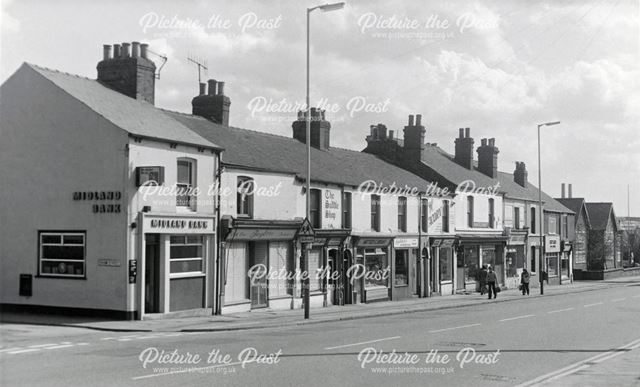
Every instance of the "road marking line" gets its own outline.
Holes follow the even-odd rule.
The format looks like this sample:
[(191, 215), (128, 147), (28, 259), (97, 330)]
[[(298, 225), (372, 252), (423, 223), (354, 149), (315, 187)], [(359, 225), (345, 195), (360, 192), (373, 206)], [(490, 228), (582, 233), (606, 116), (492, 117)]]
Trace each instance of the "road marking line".
[(32, 345), (27, 348), (38, 348), (43, 347), (59, 345), (56, 343), (48, 343), (50, 344), (46, 344)]
[(10, 354), (16, 354), (30, 352), (36, 351), (40, 351), (42, 349), (40, 348), (34, 348), (32, 349), (26, 349), (14, 351), (8, 352)]
[(626, 298), (617, 298), (619, 299), (614, 299), (610, 301), (612, 302), (618, 302), (626, 300)]
[(429, 331), (429, 333), (435, 333), (452, 330), (470, 327), (482, 325), (479, 323), (475, 323), (477, 324), (471, 324), (462, 326), (446, 328), (442, 329), (434, 330)]
[(47, 350), (53, 349), (57, 349), (71, 347), (75, 345), (73, 344), (65, 344), (63, 345), (59, 345), (50, 347), (46, 347), (43, 349), (49, 349)]
[(205, 367), (195, 368), (187, 367), (183, 370), (172, 371), (165, 373), (157, 373), (139, 376), (137, 377), (132, 377), (132, 380), (137, 380), (155, 377), (164, 376), (188, 372), (197, 372), (201, 370), (217, 368), (222, 367), (230, 367), (243, 364), (243, 362), (233, 362), (235, 363), (223, 364), (219, 364)]
[(597, 302), (599, 303), (588, 304), (584, 305), (585, 308), (594, 306), (601, 305), (604, 303), (602, 302)]
[(379, 339), (368, 341), (349, 344), (325, 348), (325, 350), (329, 350), (354, 346), (373, 343), (378, 342), (389, 340), (397, 339), (401, 337), (402, 336), (393, 336), (395, 337), (390, 337)]
[(570, 308), (563, 309), (550, 311), (546, 312), (549, 314), (564, 312), (565, 311), (569, 311), (575, 309), (572, 307)]
[(637, 296), (633, 296), (633, 298), (640, 298), (640, 295), (635, 295)]
[(13, 348), (8, 348), (0, 350), (0, 354), (2, 352), (7, 352), (21, 349), (23, 347), (11, 347)]
[(613, 350), (609, 350), (584, 360), (580, 361), (538, 377), (532, 380), (517, 385), (516, 387), (525, 387), (537, 385), (545, 382), (554, 380), (574, 373), (602, 360), (607, 359), (626, 353), (624, 350), (631, 350), (640, 347), (640, 339), (639, 339)]
[(536, 315), (530, 314), (529, 315), (525, 315), (509, 318), (499, 320), (499, 322), (502, 322), (515, 320), (520, 319), (527, 318), (535, 316)]
[(78, 343), (75, 345), (82, 346), (89, 345), (89, 343), (82, 342), (84, 343)]

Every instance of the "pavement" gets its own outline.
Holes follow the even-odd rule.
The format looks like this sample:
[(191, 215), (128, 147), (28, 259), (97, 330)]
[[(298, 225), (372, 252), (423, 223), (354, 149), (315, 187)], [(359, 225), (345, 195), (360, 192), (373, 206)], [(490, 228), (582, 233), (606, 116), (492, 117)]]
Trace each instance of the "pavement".
[(626, 283), (640, 283), (640, 277), (626, 277), (604, 281), (581, 281), (570, 284), (553, 286), (545, 285), (545, 295), (539, 295), (539, 288), (532, 288), (530, 296), (524, 296), (516, 289), (504, 289), (495, 300), (489, 300), (477, 293), (467, 295), (461, 294), (404, 300), (340, 306), (332, 306), (321, 308), (311, 308), (310, 319), (304, 320), (302, 309), (274, 310), (267, 308), (234, 314), (184, 317), (170, 317), (160, 319), (129, 321), (98, 320), (89, 318), (25, 313), (3, 313), (0, 317), (1, 323), (27, 324), (61, 326), (118, 332), (204, 332), (227, 331), (303, 325), (337, 321), (341, 321), (454, 308), (488, 303), (515, 302), (523, 298), (550, 297), (571, 293), (593, 291)]

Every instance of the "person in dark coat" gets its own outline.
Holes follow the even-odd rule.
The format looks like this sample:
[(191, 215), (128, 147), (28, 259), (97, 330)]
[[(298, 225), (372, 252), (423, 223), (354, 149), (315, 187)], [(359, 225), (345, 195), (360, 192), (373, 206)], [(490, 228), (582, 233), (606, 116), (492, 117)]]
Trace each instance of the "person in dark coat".
[(483, 296), (486, 290), (487, 282), (487, 265), (483, 265), (481, 269), (478, 273), (478, 279), (480, 288), (480, 292)]
[(521, 275), (521, 281), (522, 295), (525, 295), (525, 291), (528, 296), (529, 294), (529, 290), (530, 274), (525, 267)]
[(491, 267), (489, 267), (486, 280), (487, 280), (488, 292), (488, 299), (492, 299), (492, 294), (494, 299), (497, 298), (496, 285), (497, 281), (497, 277), (495, 273)]

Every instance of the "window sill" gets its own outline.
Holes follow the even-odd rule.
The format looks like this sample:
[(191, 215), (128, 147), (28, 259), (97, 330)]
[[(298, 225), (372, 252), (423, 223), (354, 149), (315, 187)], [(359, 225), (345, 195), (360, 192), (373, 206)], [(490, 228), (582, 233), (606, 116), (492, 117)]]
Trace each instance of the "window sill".
[(170, 274), (169, 279), (174, 279), (193, 278), (204, 277), (207, 275), (203, 273), (186, 273), (184, 274)]
[(37, 278), (58, 279), (84, 280), (87, 280), (86, 274), (85, 276), (72, 276), (56, 275), (38, 274), (33, 277)]
[(395, 288), (404, 288), (410, 286), (407, 284), (403, 284), (399, 285), (394, 285)]

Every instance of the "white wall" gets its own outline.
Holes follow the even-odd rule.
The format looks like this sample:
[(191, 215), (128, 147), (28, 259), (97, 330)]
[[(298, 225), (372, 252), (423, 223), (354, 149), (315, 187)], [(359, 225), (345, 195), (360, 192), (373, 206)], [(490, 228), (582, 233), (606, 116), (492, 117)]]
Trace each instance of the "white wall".
[[(457, 192), (455, 199), (455, 225), (456, 231), (471, 232), (498, 231), (503, 229), (503, 197), (499, 195), (492, 195), (461, 192)], [(474, 222), (488, 222), (489, 206), (489, 199), (494, 199), (494, 228), (469, 228), (467, 221), (467, 197), (471, 195), (474, 199)]]

